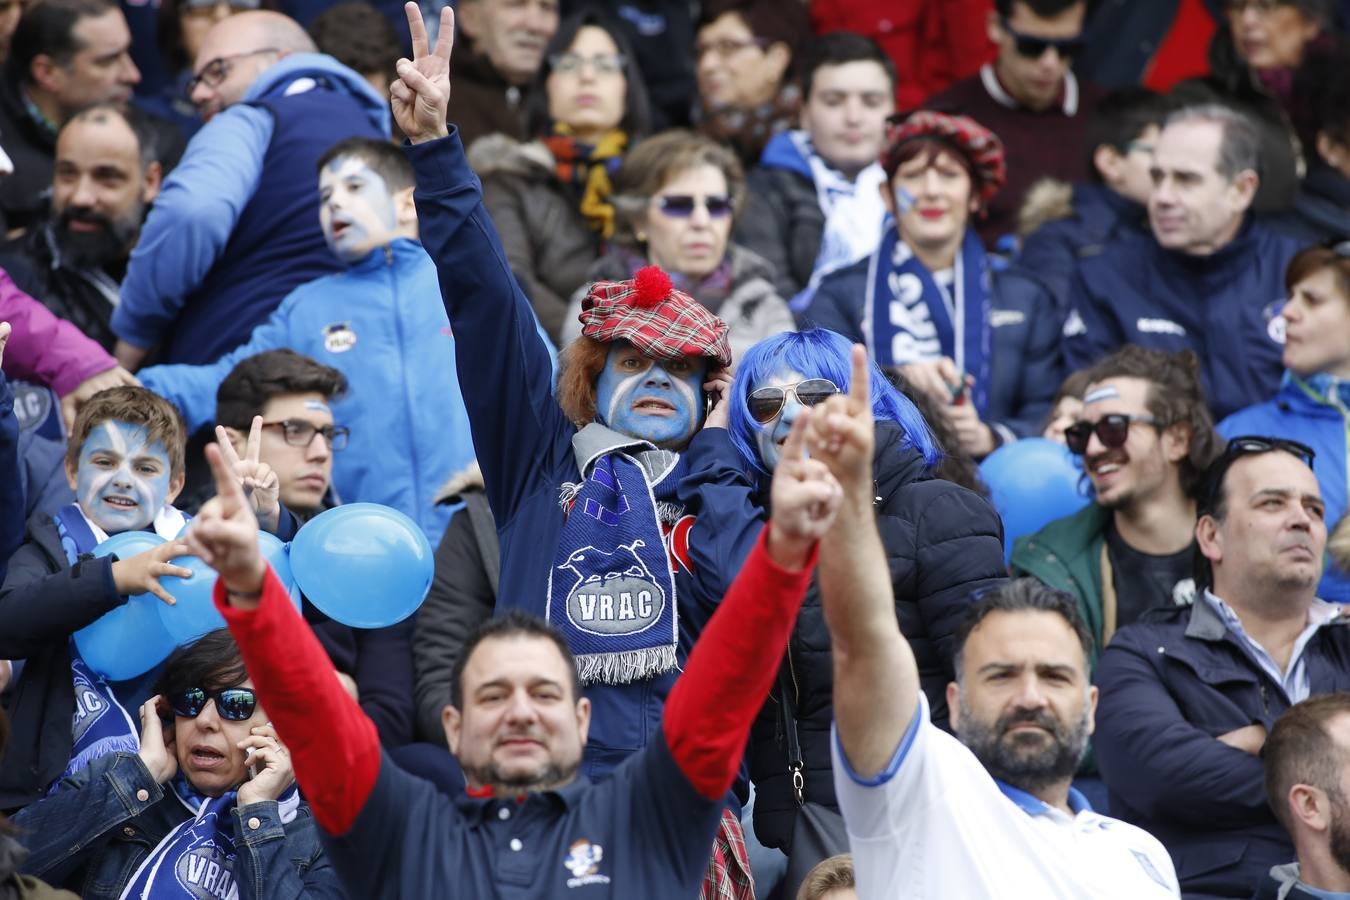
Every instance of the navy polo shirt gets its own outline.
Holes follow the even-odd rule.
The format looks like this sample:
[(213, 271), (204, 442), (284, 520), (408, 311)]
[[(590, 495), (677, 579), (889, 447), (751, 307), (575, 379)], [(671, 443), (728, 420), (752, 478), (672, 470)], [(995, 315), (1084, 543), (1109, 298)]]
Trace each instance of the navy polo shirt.
[(366, 898), (461, 898), (515, 900), (634, 898), (684, 900), (698, 896), (725, 801), (702, 798), (678, 768), (662, 735), (621, 764), (608, 779), (594, 784), (582, 778), (562, 789), (528, 794), (524, 800), (460, 796), (452, 800), (428, 782), (402, 771), (383, 754), (376, 784), (350, 831), (341, 837), (324, 836), (325, 845), (351, 896)]

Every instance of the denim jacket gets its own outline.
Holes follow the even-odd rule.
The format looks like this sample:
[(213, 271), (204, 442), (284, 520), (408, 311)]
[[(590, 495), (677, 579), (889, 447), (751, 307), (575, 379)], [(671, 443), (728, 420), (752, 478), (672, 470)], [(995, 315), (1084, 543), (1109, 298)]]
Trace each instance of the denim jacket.
[[(79, 892), (85, 900), (117, 900), (139, 866), (166, 835), (190, 815), (184, 806), (153, 778), (137, 754), (112, 753), (95, 760), (89, 767), (62, 781), (57, 792), (23, 809), (13, 817), (30, 852), (22, 871)], [(304, 803), (291, 823), (282, 826), (277, 802), (264, 801), (233, 809), (237, 851), (234, 873), (239, 900), (259, 900), (270, 897), (346, 897), (337, 875), (323, 853), (312, 814)]]

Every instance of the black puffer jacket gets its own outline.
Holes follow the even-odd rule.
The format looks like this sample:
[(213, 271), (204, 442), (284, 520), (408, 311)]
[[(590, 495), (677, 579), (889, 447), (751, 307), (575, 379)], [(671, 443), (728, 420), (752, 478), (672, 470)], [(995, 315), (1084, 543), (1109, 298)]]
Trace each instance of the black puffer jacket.
[[(935, 722), (947, 727), (946, 685), (952, 678), (953, 633), (968, 607), (972, 593), (1005, 580), (1001, 521), (988, 502), (965, 488), (926, 476), (924, 461), (917, 451), (901, 446), (901, 431), (893, 423), (878, 423), (875, 467), (878, 527), (888, 558), (899, 626), (911, 645)], [(817, 587), (814, 582), (803, 604), (784, 665), (796, 687), (798, 731), (805, 762), (805, 798), (837, 810), (832, 778), (829, 736), (832, 717), (832, 666), (830, 642)], [(776, 687), (762, 708), (753, 729), (748, 752), (751, 776), (757, 790), (753, 826), (760, 841), (769, 846), (787, 849), (796, 812), (780, 715), (779, 691)]]
[(775, 284), (781, 296), (789, 300), (807, 286), (813, 273), (820, 248), (826, 220), (813, 181), (799, 172), (784, 168), (755, 167), (746, 175), (746, 207), (736, 219), (733, 236), (735, 242), (756, 253), (768, 262), (775, 275)]

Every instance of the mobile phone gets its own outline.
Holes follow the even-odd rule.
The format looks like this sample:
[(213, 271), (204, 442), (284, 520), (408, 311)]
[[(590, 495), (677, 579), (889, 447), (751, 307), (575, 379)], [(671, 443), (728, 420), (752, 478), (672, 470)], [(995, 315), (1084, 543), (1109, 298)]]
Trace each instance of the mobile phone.
[(703, 418), (705, 422), (711, 413), (716, 404), (718, 397), (714, 392), (703, 391), (704, 407), (704, 413)]
[(249, 747), (246, 752), (245, 761), (249, 778), (251, 779), (257, 777), (257, 767), (250, 762), (257, 748)]

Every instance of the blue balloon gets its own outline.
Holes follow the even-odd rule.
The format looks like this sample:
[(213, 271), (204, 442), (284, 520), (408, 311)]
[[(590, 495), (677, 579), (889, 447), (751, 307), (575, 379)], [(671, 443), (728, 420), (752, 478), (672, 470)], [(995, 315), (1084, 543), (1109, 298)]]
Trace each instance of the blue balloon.
[[(160, 622), (159, 609), (166, 605), (155, 596), (147, 593), (131, 596), (126, 603), (106, 613), (97, 620), (74, 634), (75, 645), (82, 659), (95, 671), (112, 681), (122, 681), (142, 675), (161, 663), (175, 647), (175, 641)], [(121, 559), (126, 559), (164, 543), (164, 539), (151, 532), (134, 531), (113, 535), (94, 549), (93, 553), (97, 558), (115, 554)]]
[(430, 587), (433, 571), (432, 549), (425, 535), (411, 519), (393, 508), (371, 503), (355, 503), (336, 507), (319, 514), (298, 531), (290, 547), (290, 567), (296, 582), (314, 606), (336, 621), (358, 628), (382, 628), (403, 620), (419, 607)]
[(986, 458), (980, 467), (982, 477), (990, 489), (992, 503), (1002, 518), (1005, 532), (1005, 562), (1010, 560), (1015, 538), (1034, 533), (1050, 522), (1077, 512), (1090, 502), (1090, 496), (1079, 487), (1082, 472), (1077, 459), (1065, 446), (1043, 438), (1025, 438), (1000, 448)]
[(213, 593), (218, 573), (199, 558), (190, 556), (171, 559), (172, 564), (191, 570), (192, 576), (186, 579), (175, 576), (165, 576), (160, 579), (161, 584), (177, 601), (175, 605), (160, 604), (159, 614), (165, 630), (170, 634), (177, 646), (183, 646), (227, 624), (214, 606)]
[(284, 543), (273, 534), (259, 531), (259, 547), (262, 554), (286, 589), (297, 609), (301, 608), (301, 592), (293, 576), (289, 558), (289, 544)]

